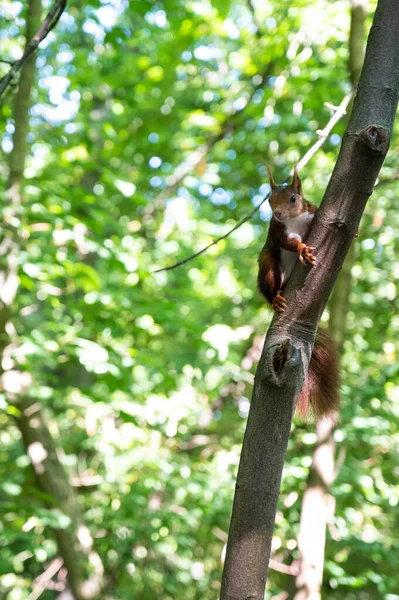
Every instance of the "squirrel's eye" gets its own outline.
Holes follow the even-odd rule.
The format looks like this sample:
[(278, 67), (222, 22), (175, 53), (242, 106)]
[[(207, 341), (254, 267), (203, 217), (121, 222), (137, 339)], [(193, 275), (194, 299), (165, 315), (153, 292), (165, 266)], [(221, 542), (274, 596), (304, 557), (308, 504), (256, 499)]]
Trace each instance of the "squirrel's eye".
[(292, 196), (291, 197), (291, 202), (295, 203), (296, 201), (296, 196), (294, 195)]

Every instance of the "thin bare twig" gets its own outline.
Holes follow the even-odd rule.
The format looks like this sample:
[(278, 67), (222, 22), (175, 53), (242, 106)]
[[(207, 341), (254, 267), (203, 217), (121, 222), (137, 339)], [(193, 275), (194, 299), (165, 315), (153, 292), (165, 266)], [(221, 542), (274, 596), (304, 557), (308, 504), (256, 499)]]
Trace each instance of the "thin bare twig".
[(276, 560), (277, 559), (270, 558), (269, 563), (269, 568), (282, 573), (285, 574), (296, 576), (298, 573), (298, 566), (294, 564), (292, 565), (287, 565)]
[(41, 41), (46, 38), (48, 34), (55, 26), (58, 22), (67, 4), (67, 0), (56, 0), (39, 29), (27, 46), (21, 58), (13, 63), (11, 68), (6, 75), (0, 79), (0, 98), (12, 83), (16, 75), (21, 69), (26, 61), (37, 48)]
[(335, 107), (328, 103), (324, 103), (333, 113), (332, 117), (324, 129), (317, 131), (319, 139), (309, 150), (299, 162), (297, 165), (298, 172), (303, 166), (307, 164), (312, 157), (324, 143), (337, 122), (346, 114), (346, 110), (353, 96), (353, 92), (352, 91), (346, 95), (339, 106)]
[(171, 270), (180, 266), (192, 260), (207, 251), (208, 249), (217, 244), (228, 236), (240, 227), (246, 222), (252, 218), (262, 204), (268, 199), (270, 194), (268, 194), (258, 205), (235, 226), (231, 229), (224, 235), (218, 238), (206, 246), (196, 253), (183, 260), (176, 263), (168, 267), (161, 268), (156, 270), (152, 271), (154, 273)]
[[(324, 129), (318, 132), (319, 138), (311, 148), (306, 153), (296, 166), (298, 171), (309, 162), (309, 161), (326, 140), (329, 134), (338, 121), (345, 115), (347, 107), (352, 97), (353, 92), (349, 92), (344, 98), (338, 107), (334, 107), (328, 104), (327, 107), (334, 112)], [(176, 268), (196, 258), (221, 241), (226, 238), (252, 218), (263, 204), (269, 199), (270, 191), (256, 206), (253, 210), (249, 213), (225, 234), (221, 236), (197, 252), (182, 260), (177, 262), (172, 265), (152, 271), (154, 273), (171, 270)]]
[(289, 596), (288, 592), (284, 592), (284, 591), (272, 597), (271, 600), (288, 600)]
[(71, 480), (71, 485), (74, 487), (87, 487), (99, 485), (103, 482), (103, 478), (99, 475), (82, 475), (78, 477), (72, 477)]
[(52, 578), (62, 567), (64, 562), (62, 558), (57, 558), (52, 561), (47, 569), (33, 581), (33, 590), (29, 596), (28, 600), (37, 600), (40, 596), (45, 590), (48, 584)]

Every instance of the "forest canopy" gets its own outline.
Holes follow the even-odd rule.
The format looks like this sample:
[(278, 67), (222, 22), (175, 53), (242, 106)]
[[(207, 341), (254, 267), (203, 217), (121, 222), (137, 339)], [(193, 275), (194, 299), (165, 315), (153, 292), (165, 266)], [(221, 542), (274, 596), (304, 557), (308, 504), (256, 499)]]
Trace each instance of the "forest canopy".
[[(0, 391), (0, 598), (14, 600), (55, 599), (66, 588), (66, 570), (59, 540), (76, 526), (74, 517), (87, 528), (107, 599), (214, 600), (218, 599), (237, 468), (257, 363), (272, 315), (256, 287), (257, 257), (266, 237), (271, 210), (267, 201), (250, 221), (193, 261), (171, 271), (153, 272), (190, 256), (236, 225), (270, 192), (265, 164), (271, 164), (276, 181), (282, 182), (313, 144), (351, 87), (349, 62), (350, 3), (339, 0), (252, 1), (190, 0), (89, 2), (71, 1), (34, 56), (26, 155), (17, 157), (18, 94), (27, 64), (1, 99), (2, 288), (10, 272), (16, 285), (12, 303), (0, 292), (2, 370), (5, 383)], [(354, 248), (348, 316), (342, 355), (342, 410), (334, 435), (337, 448), (337, 476), (329, 493), (329, 511), (322, 597), (327, 600), (399, 600), (398, 481), (399, 352), (398, 279), (399, 218), (395, 203), (399, 190), (399, 127), (396, 121), (391, 148), (365, 212)], [(300, 510), (316, 440), (315, 425), (296, 418), (291, 433), (277, 514), (266, 599), (286, 600), (294, 595)], [(70, 512), (43, 485), (33, 464), (41, 462), (39, 445), (29, 455), (22, 416), (25, 408), (45, 415), (39, 430), (50, 433), (63, 475), (57, 481), (78, 512)], [(0, 8), (0, 78), (22, 56), (30, 2), (5, 0)], [(319, 205), (335, 163), (346, 124), (343, 118), (301, 172), (305, 198)], [(17, 196), (11, 193), (10, 163), (24, 179)], [(366, 25), (368, 31), (376, 2), (370, 2)], [(40, 24), (52, 4), (44, 2)]]

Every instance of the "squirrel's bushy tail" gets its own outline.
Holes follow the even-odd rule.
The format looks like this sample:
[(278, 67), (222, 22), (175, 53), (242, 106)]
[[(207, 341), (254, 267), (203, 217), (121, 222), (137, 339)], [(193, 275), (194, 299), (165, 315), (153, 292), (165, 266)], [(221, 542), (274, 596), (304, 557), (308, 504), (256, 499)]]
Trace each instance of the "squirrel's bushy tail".
[(329, 418), (335, 421), (338, 416), (338, 411), (340, 403), (339, 388), (340, 381), (339, 368), (339, 357), (336, 345), (325, 330), (319, 329), (317, 332), (313, 351), (306, 379), (298, 401), (298, 412), (302, 417), (306, 417), (310, 413), (314, 415), (317, 421), (325, 417)]

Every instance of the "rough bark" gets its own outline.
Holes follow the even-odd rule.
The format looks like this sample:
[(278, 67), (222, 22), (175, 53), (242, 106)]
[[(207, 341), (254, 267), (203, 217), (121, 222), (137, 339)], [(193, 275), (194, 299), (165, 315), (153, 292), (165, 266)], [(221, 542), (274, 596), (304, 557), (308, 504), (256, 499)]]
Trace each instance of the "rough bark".
[(317, 249), (318, 265), (311, 269), (298, 264), (289, 280), (286, 290), (288, 310), (280, 316), (275, 316), (267, 335), (261, 359), (256, 373), (252, 402), (245, 435), (237, 480), (222, 586), (221, 600), (263, 600), (277, 503), (284, 461), (293, 414), (309, 363), (318, 323), (339, 272), (357, 231), (362, 214), (388, 150), (398, 101), (399, 85), (399, 13), (396, 0), (379, 0), (369, 37), (365, 60), (352, 113), (333, 173), (307, 242)]
[[(317, 441), (313, 454), (306, 489), (303, 496), (298, 538), (299, 560), (299, 571), (296, 577), (296, 592), (294, 600), (320, 600), (323, 575), (327, 520), (332, 516), (330, 509), (333, 505), (329, 491), (335, 477), (334, 469), (335, 442), (333, 421), (324, 421), (316, 425)], [(349, 251), (342, 269), (337, 279), (329, 304), (330, 315), (329, 320), (329, 328), (342, 356), (346, 327), (352, 281), (351, 272), (355, 256), (355, 245), (352, 245)], [(351, 11), (351, 23), (349, 41), (349, 76), (352, 84), (356, 86), (359, 79), (364, 58), (365, 22), (369, 0), (352, 0)]]
[[(35, 72), (35, 58), (33, 52), (26, 59), (15, 98), (15, 104), (13, 112), (15, 127), (13, 138), (13, 149), (10, 155), (9, 171), (3, 216), (4, 231), (0, 241), (0, 358), (3, 389), (9, 402), (15, 404), (19, 411), (17, 424), (21, 432), (25, 448), (35, 472), (39, 488), (51, 499), (50, 506), (62, 511), (70, 518), (71, 524), (68, 529), (58, 529), (54, 531), (60, 554), (68, 571), (68, 583), (76, 599), (99, 598), (102, 578), (102, 564), (97, 554), (93, 551), (90, 533), (84, 525), (78, 501), (58, 456), (56, 448), (39, 403), (30, 399), (28, 394), (31, 383), (31, 374), (19, 371), (11, 354), (17, 342), (14, 338), (12, 345), (9, 335), (13, 330), (11, 320), (12, 306), (18, 286), (17, 260), (20, 249), (19, 227), (23, 211), (24, 166), (27, 150), (27, 134), (29, 130), (29, 111)], [(28, 46), (39, 26), (42, 6), (40, 0), (30, 0), (28, 7), (26, 38)]]

